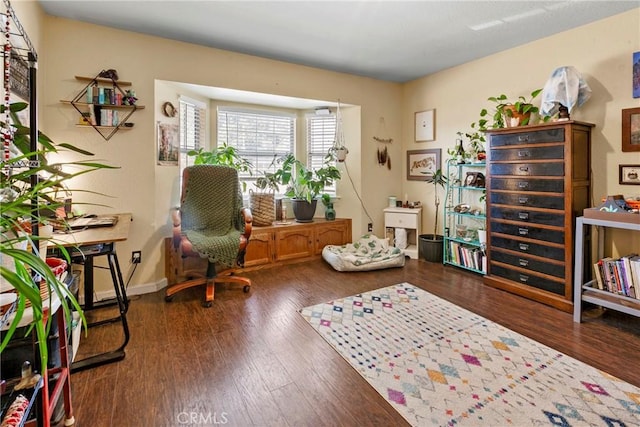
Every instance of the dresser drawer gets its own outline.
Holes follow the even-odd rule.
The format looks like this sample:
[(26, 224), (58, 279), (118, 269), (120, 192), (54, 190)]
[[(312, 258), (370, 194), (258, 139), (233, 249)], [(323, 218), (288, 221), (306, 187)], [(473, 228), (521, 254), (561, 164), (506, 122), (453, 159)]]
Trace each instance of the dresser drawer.
[(526, 147), (502, 149), (492, 149), (489, 153), (491, 161), (512, 160), (518, 160), (525, 161), (533, 159), (564, 159), (564, 146), (560, 145), (555, 146), (543, 147)]
[(490, 192), (490, 202), (493, 204), (502, 204), (515, 206), (532, 207), (544, 208), (560, 210), (564, 209), (564, 197), (524, 194)]
[(503, 175), (522, 176), (564, 176), (564, 163), (560, 162), (548, 162), (544, 163), (494, 163), (490, 165), (490, 175), (493, 176)]
[(501, 266), (497, 266), (492, 264), (490, 268), (491, 274), (511, 280), (518, 283), (528, 285), (538, 289), (545, 290), (560, 295), (564, 295), (565, 291), (565, 286), (564, 282), (560, 283), (551, 280), (509, 269)]
[(492, 233), (499, 233), (522, 237), (554, 243), (564, 244), (564, 233), (565, 232), (534, 227), (529, 225), (518, 225), (501, 223), (492, 221), (491, 224), (491, 229)]
[(544, 212), (532, 211), (525, 209), (512, 208), (494, 207), (490, 207), (490, 214), (492, 219), (502, 219), (506, 220), (517, 221), (563, 227), (564, 225), (564, 214), (560, 213)]
[(525, 144), (549, 142), (565, 142), (565, 135), (564, 128), (557, 128), (555, 129), (551, 129), (536, 131), (515, 133), (513, 134), (501, 134), (491, 135), (490, 140), (490, 146), (493, 147)]
[(525, 269), (554, 276), (563, 279), (565, 276), (565, 269), (563, 265), (553, 264), (548, 262), (540, 261), (526, 257), (509, 254), (497, 251), (493, 251), (491, 260), (508, 264)]
[(406, 228), (417, 229), (417, 215), (411, 214), (395, 213), (391, 213), (387, 212), (383, 215), (385, 215), (385, 227), (391, 227)]
[(491, 247), (497, 247), (511, 250), (516, 252), (554, 259), (560, 261), (564, 261), (564, 248), (551, 247), (543, 244), (525, 242), (513, 239), (494, 236), (493, 232), (490, 241)]
[(507, 190), (525, 192), (529, 191), (542, 192), (547, 192), (564, 193), (564, 181), (561, 179), (536, 179), (516, 178), (518, 179), (510, 178), (496, 178), (491, 178), (490, 187), (493, 190)]

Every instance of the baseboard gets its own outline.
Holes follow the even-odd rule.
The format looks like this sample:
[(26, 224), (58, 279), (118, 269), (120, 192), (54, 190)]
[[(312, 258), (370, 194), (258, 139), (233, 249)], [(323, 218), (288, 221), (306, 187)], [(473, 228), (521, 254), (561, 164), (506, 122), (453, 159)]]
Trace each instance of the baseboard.
[[(126, 290), (127, 296), (140, 295), (152, 293), (164, 288), (168, 285), (166, 277), (162, 279), (155, 283), (150, 283), (138, 285), (130, 287)], [(96, 292), (96, 301), (107, 300), (115, 298), (115, 291), (113, 290), (106, 291)]]

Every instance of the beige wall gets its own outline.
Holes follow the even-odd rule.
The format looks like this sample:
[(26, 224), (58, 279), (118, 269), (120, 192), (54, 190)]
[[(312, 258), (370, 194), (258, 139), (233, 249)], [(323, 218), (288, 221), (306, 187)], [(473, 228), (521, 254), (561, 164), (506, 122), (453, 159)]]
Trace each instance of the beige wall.
[[(620, 147), (620, 109), (639, 105), (631, 96), (631, 53), (640, 50), (640, 9), (635, 10), (463, 65), (402, 85), (279, 62), (48, 16), (43, 19), (39, 6), (31, 2), (16, 2), (14, 6), (32, 38), (36, 38), (40, 57), (39, 99), (41, 107), (41, 128), (56, 141), (70, 142), (96, 153), (96, 158), (121, 167), (116, 171), (98, 171), (76, 185), (106, 194), (111, 198), (94, 199), (111, 206), (102, 210), (111, 212), (132, 211), (134, 219), (129, 240), (117, 245), (125, 275), (132, 271), (125, 265), (132, 250), (143, 250), (143, 262), (132, 280), (133, 293), (153, 290), (164, 284), (161, 242), (170, 232), (168, 213), (176, 190), (177, 168), (155, 166), (155, 124), (162, 99), (154, 99), (156, 80), (176, 81), (303, 98), (336, 100), (358, 106), (354, 114), (361, 114), (361, 129), (345, 129), (350, 152), (348, 169), (369, 214), (373, 217), (377, 234), (383, 235), (381, 210), (386, 206), (388, 196), (408, 194), (410, 199), (424, 201), (423, 229), (432, 229), (433, 207), (428, 204), (434, 198), (425, 184), (405, 179), (406, 149), (442, 148), (444, 161), (447, 148), (453, 145), (456, 132), (466, 130), (469, 123), (476, 120), (486, 98), (503, 92), (516, 96), (542, 86), (553, 69), (561, 65), (574, 65), (584, 74), (593, 90), (593, 97), (573, 118), (595, 123), (593, 167), (595, 196), (616, 193), (633, 194), (635, 187), (617, 185), (617, 164), (622, 163), (640, 163), (637, 153), (622, 153)], [(91, 129), (76, 129), (77, 112), (58, 101), (72, 98), (82, 87), (73, 75), (93, 76), (105, 68), (117, 68), (121, 79), (133, 82), (141, 104), (148, 106), (130, 118), (136, 124), (132, 130), (120, 132), (106, 142)], [(337, 207), (341, 215), (354, 217), (354, 236), (366, 230), (367, 217), (347, 179), (340, 183), (343, 199)], [(436, 108), (436, 138), (435, 142), (417, 143), (413, 141), (413, 112)], [(390, 147), (392, 170), (377, 165), (375, 136), (394, 139)], [(634, 236), (631, 245), (638, 249), (638, 239)], [(526, 67), (526, 72), (521, 76), (514, 72)]]
[[(571, 115), (572, 119), (594, 123), (592, 147), (593, 205), (599, 204), (599, 198), (608, 194), (623, 194), (627, 196), (640, 196), (639, 186), (618, 184), (618, 164), (640, 164), (640, 153), (621, 152), (621, 109), (640, 106), (640, 99), (632, 99), (631, 84), (632, 53), (640, 50), (640, 8), (628, 12), (546, 38), (409, 82), (403, 88), (402, 121), (403, 149), (442, 148), (444, 166), (447, 157), (445, 149), (453, 147), (457, 132), (470, 130), (469, 124), (478, 120), (480, 109), (492, 107), (486, 98), (504, 93), (513, 98), (531, 93), (534, 89), (542, 88), (552, 71), (559, 66), (573, 65), (580, 71), (592, 89), (592, 98)], [(413, 141), (414, 112), (436, 108), (436, 141), (417, 143)], [(408, 193), (410, 199), (433, 200), (433, 189), (425, 183), (404, 180), (403, 193)], [(616, 238), (617, 253), (627, 253), (632, 250), (640, 252), (640, 237), (637, 233), (631, 237)], [(433, 208), (428, 204), (423, 217), (423, 229), (433, 229)], [(440, 228), (444, 222), (439, 218)]]

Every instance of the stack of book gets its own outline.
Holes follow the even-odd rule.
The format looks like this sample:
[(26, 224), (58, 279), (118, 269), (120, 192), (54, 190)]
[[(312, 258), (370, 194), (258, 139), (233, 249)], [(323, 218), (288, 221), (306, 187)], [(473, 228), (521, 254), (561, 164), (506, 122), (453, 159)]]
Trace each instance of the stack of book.
[(640, 299), (640, 257), (636, 254), (630, 254), (617, 259), (610, 257), (605, 257), (594, 264), (594, 269), (595, 281), (598, 288), (603, 290), (633, 298)]
[(466, 245), (453, 241), (449, 241), (449, 261), (459, 265), (481, 271), (486, 273), (486, 255), (482, 249), (478, 247)]

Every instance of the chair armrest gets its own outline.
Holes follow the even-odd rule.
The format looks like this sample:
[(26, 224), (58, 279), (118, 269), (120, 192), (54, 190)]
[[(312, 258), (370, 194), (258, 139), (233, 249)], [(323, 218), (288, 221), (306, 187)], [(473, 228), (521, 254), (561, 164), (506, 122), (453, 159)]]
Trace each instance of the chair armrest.
[(241, 211), (245, 225), (243, 234), (242, 234), (246, 239), (248, 241), (250, 237), (252, 230), (252, 220), (253, 220), (251, 211), (248, 207), (243, 207)]
[(173, 243), (175, 248), (179, 247), (182, 239), (181, 224), (181, 213), (179, 209), (175, 209), (172, 213), (173, 235)]

